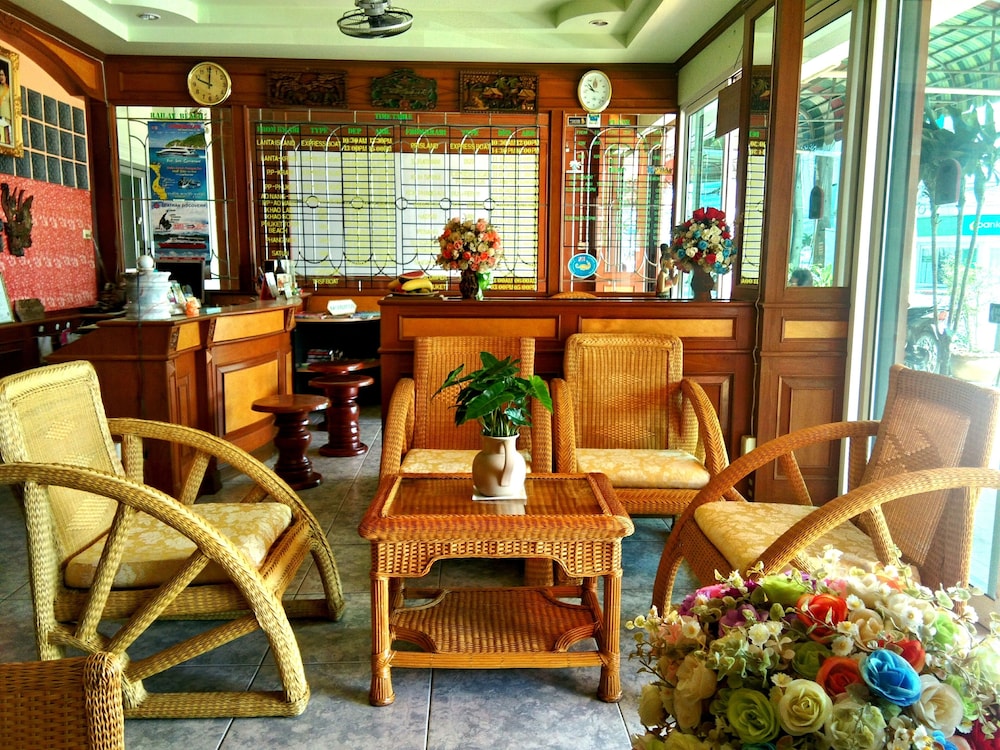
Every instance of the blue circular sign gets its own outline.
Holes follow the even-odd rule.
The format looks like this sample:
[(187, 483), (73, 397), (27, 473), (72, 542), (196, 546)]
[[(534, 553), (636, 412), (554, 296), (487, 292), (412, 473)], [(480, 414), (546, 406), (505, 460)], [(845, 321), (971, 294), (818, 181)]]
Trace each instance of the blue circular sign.
[(567, 265), (569, 271), (572, 276), (576, 278), (585, 278), (593, 275), (597, 269), (597, 261), (594, 256), (584, 253), (579, 253), (570, 258)]

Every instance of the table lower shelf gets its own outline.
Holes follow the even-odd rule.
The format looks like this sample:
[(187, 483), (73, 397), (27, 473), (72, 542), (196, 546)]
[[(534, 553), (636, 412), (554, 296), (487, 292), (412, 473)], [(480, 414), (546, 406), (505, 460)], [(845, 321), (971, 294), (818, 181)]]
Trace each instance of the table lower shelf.
[[(600, 645), (603, 615), (595, 593), (585, 588), (564, 586), (482, 589), (463, 589), (407, 592), (408, 596), (432, 597), (428, 603), (395, 609), (390, 616), (392, 640), (415, 644), (422, 651), (394, 650), (393, 666), (429, 666), (463, 668), (578, 666), (601, 664), (599, 649), (568, 651), (572, 645), (588, 638), (596, 638)], [(575, 598), (583, 603), (569, 602), (564, 598)]]

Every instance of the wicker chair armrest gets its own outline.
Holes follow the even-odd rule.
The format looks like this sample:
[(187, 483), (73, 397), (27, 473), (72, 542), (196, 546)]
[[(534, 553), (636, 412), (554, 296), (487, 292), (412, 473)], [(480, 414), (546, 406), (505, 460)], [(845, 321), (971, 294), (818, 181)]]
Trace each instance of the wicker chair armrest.
[(74, 748), (85, 746), (94, 750), (123, 750), (125, 746), (122, 694), (122, 659), (108, 652), (98, 652), (91, 655), (51, 660), (0, 664), (0, 740), (10, 747), (29, 747), (45, 741), (48, 748)]
[[(868, 483), (826, 503), (792, 526), (768, 547), (760, 556), (765, 572), (775, 572), (787, 566), (798, 551), (804, 549), (838, 526), (865, 513), (896, 499), (928, 492), (953, 489), (1000, 488), (1000, 471), (991, 469), (960, 467), (949, 467), (906, 472)], [(965, 580), (946, 583), (965, 585)]]
[(555, 469), (559, 473), (575, 473), (577, 469), (576, 448), (576, 434), (573, 397), (567, 382), (562, 378), (554, 378), (550, 384), (553, 401), (553, 434)]
[(400, 378), (394, 387), (390, 399), (383, 432), (382, 449), (380, 464), (380, 477), (398, 473), (404, 457), (411, 447), (413, 435), (415, 415), (415, 381), (411, 378)]
[[(0, 465), (0, 484), (26, 484), (25, 492), (33, 491), (31, 485), (67, 487), (104, 496), (117, 502), (121, 508), (109, 533), (87, 604), (88, 609), (102, 611), (121, 559), (123, 535), (128, 531), (128, 518), (122, 522), (122, 509), (126, 508), (149, 515), (186, 537), (198, 548), (196, 552), (205, 558), (193, 568), (184, 565), (173, 577), (188, 584), (209, 561), (221, 567), (251, 608), (262, 629), (271, 634), (281, 631), (285, 637), (292, 632), (280, 600), (266, 584), (260, 572), (249, 564), (246, 557), (233, 546), (232, 542), (205, 519), (161, 491), (118, 475), (79, 466), (15, 462)], [(168, 580), (145, 605), (154, 615), (158, 609), (165, 609), (184, 587), (174, 587)], [(86, 621), (92, 616), (85, 613), (79, 619)]]
[(242, 502), (257, 502), (267, 499), (285, 504), (292, 508), (297, 517), (311, 513), (294, 491), (271, 469), (248, 452), (225, 439), (195, 428), (158, 421), (132, 418), (109, 418), (108, 423), (111, 434), (122, 437), (126, 446), (132, 441), (134, 445), (123, 450), (123, 461), (130, 479), (139, 484), (143, 484), (131, 464), (141, 463), (141, 440), (158, 440), (194, 448), (198, 453), (198, 459), (193, 461), (183, 488), (176, 500), (188, 505), (192, 504), (198, 496), (204, 470), (210, 456), (229, 465), (255, 482), (256, 490), (243, 498)]
[(551, 473), (553, 469), (553, 414), (541, 404), (537, 399), (533, 399), (531, 406), (531, 439), (532, 473)]
[(693, 410), (698, 424), (698, 435), (699, 457), (703, 459), (706, 469), (713, 475), (717, 474), (729, 465), (729, 458), (717, 412), (701, 385), (689, 378), (683, 378), (680, 384), (683, 397)]

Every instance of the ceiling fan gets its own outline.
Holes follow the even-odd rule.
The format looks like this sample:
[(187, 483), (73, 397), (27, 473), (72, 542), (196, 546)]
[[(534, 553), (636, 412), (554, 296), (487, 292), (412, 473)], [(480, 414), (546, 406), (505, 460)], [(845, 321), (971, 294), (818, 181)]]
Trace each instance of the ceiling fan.
[(378, 38), (394, 36), (407, 31), (412, 25), (413, 17), (411, 13), (404, 9), (391, 6), (389, 0), (355, 0), (356, 10), (345, 13), (337, 22), (341, 31), (348, 36), (359, 38)]

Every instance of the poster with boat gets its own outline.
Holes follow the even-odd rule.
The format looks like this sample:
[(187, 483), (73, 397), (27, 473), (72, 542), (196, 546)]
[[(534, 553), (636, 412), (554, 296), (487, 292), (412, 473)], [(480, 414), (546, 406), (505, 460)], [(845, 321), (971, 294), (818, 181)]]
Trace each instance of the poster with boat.
[(207, 261), (210, 257), (209, 206), (208, 201), (161, 201), (155, 200), (150, 203), (150, 212), (149, 221), (152, 228), (156, 258), (177, 257), (204, 257)]
[(163, 200), (208, 200), (207, 186), (206, 141), (204, 124), (200, 122), (168, 122), (150, 121), (148, 125), (148, 140), (151, 198)]

